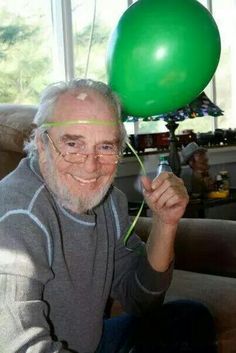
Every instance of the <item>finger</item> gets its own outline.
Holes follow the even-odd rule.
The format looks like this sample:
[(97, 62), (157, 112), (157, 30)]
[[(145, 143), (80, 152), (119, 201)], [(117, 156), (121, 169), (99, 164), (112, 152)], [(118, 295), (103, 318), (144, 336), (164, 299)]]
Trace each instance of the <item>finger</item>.
[(151, 179), (146, 176), (142, 176), (141, 178), (141, 182), (144, 190), (146, 192), (151, 192), (152, 190), (152, 183)]
[(152, 191), (153, 191), (150, 197), (153, 198), (159, 197), (169, 189), (178, 189), (183, 184), (175, 176), (173, 179), (172, 175), (174, 174), (166, 173), (166, 175), (162, 175), (159, 179), (152, 183)]
[(165, 181), (160, 181), (160, 182), (159, 186), (156, 182), (155, 187), (155, 189), (153, 185), (151, 185), (151, 188), (148, 193), (145, 193), (146, 201), (153, 203), (156, 202), (157, 199), (160, 198), (163, 193), (165, 193), (169, 186), (169, 183)]
[(164, 180), (170, 176), (174, 174), (171, 172), (163, 172), (161, 173), (154, 178), (153, 181), (154, 182), (158, 180), (160, 181)]
[(172, 183), (171, 184), (169, 180), (166, 180), (161, 186), (150, 194), (149, 195), (149, 202), (159, 208), (164, 206), (163, 205), (167, 202), (166, 201), (175, 195), (178, 195), (179, 198), (184, 200), (188, 199), (187, 193), (183, 183), (179, 182)]
[(152, 182), (152, 189), (154, 189), (158, 188), (161, 184), (167, 180), (173, 180), (173, 183), (176, 178), (179, 179), (171, 172), (164, 172), (159, 175), (160, 176), (155, 177), (153, 181)]
[(169, 192), (168, 195), (162, 195), (164, 196), (160, 198), (157, 203), (158, 203), (158, 208), (160, 209), (167, 208), (172, 209), (176, 207), (181, 207), (186, 206), (187, 202), (187, 201), (183, 194), (173, 193)]
[(164, 207), (169, 203), (167, 202), (177, 194), (176, 192), (177, 191), (172, 188), (166, 188), (162, 193), (159, 189), (158, 192), (153, 192), (149, 200), (153, 204), (155, 208), (160, 209)]

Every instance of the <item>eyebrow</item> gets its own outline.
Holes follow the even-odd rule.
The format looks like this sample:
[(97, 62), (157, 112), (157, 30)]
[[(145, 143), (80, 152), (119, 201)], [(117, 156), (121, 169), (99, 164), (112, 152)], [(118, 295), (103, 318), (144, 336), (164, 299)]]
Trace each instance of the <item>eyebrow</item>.
[[(85, 137), (82, 135), (64, 134), (66, 135), (61, 136), (60, 140), (63, 142), (67, 142), (69, 140), (77, 141), (78, 140), (84, 140), (85, 142)], [(119, 144), (120, 140), (117, 138), (109, 140), (104, 140), (98, 143), (113, 144)]]
[(78, 135), (68, 134), (64, 134), (66, 135), (62, 135), (60, 138), (61, 141), (64, 142), (68, 141), (69, 140), (73, 140), (75, 141), (81, 139), (85, 139), (83, 135)]

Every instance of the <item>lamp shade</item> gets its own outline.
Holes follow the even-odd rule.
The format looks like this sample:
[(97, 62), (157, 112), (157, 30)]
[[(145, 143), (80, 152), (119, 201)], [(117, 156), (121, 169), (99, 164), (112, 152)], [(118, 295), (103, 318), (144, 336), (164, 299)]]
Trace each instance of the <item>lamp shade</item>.
[(198, 96), (198, 97), (191, 102), (185, 106), (175, 111), (170, 112), (163, 114), (148, 117), (144, 118), (140, 117), (135, 117), (124, 115), (123, 118), (124, 121), (132, 122), (141, 119), (144, 121), (154, 121), (163, 120), (167, 122), (171, 120), (174, 121), (182, 121), (186, 119), (198, 117), (209, 116), (217, 117), (223, 115), (223, 110), (211, 101), (208, 97), (204, 91)]

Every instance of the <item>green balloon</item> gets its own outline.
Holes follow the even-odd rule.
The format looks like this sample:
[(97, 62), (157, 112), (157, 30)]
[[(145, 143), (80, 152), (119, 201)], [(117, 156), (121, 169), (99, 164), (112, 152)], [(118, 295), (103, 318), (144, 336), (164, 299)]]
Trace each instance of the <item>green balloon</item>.
[(196, 0), (139, 0), (127, 9), (120, 19), (109, 40), (107, 54), (107, 65), (108, 83), (111, 87), (120, 97), (125, 113), (132, 116), (148, 117), (173, 111), (189, 103), (201, 93), (210, 81), (215, 72), (219, 61), (221, 48), (218, 28), (210, 12)]

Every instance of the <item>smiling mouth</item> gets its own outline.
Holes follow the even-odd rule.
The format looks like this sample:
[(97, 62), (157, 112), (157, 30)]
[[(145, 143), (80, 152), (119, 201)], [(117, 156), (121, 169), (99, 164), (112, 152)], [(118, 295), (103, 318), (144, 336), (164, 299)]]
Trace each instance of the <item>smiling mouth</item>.
[(78, 177), (74, 175), (72, 175), (70, 174), (72, 178), (79, 182), (80, 183), (85, 185), (86, 184), (91, 184), (96, 182), (97, 180), (97, 178), (89, 179), (85, 179)]

